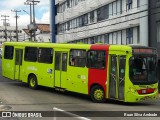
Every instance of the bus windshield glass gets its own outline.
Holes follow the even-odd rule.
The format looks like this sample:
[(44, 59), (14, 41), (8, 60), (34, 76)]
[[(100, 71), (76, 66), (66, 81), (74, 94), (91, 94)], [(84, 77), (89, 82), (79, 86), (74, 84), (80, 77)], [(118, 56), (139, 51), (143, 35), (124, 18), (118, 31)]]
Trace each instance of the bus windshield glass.
[(130, 79), (133, 83), (134, 84), (152, 84), (157, 82), (156, 73), (156, 72), (157, 56), (153, 55), (134, 55), (130, 58), (129, 65), (129, 73)]

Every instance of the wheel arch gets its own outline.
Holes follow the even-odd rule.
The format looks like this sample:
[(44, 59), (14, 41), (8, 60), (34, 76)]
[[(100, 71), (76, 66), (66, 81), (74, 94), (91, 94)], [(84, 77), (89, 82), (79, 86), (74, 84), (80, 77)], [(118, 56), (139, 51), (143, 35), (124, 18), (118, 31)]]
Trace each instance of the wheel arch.
[(95, 83), (91, 85), (90, 89), (90, 93), (89, 94), (93, 102), (97, 103), (101, 103), (105, 102), (106, 98), (105, 90), (103, 86), (97, 83)]
[(92, 83), (94, 84), (91, 84), (89, 91), (89, 94), (91, 94), (91, 89), (95, 86), (100, 86), (103, 90), (105, 94), (105, 90), (104, 87), (100, 84), (96, 83)]
[[(35, 76), (37, 78), (37, 76), (33, 73), (29, 73), (31, 74), (28, 74), (27, 82), (29, 83), (29, 80), (30, 76)], [(37, 84), (38, 84), (38, 80), (37, 79)]]

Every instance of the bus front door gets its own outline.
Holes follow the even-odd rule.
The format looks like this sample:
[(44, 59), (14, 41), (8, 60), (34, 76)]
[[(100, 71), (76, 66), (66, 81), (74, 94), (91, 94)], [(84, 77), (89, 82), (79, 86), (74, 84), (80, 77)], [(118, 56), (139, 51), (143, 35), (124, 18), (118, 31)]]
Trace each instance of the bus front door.
[(124, 83), (125, 71), (126, 57), (124, 56), (120, 56), (112, 55), (110, 61), (110, 72), (109, 76), (110, 74), (109, 79), (110, 77), (109, 86), (109, 98), (114, 99), (122, 100), (123, 102), (124, 98)]
[(66, 88), (66, 83), (67, 69), (67, 55), (69, 55), (65, 52), (55, 52), (55, 84), (54, 82), (55, 86), (55, 87), (64, 88)]
[(126, 65), (126, 56), (119, 56), (119, 76), (118, 80), (119, 78), (118, 85), (118, 99), (120, 100), (124, 100), (124, 88), (125, 90), (124, 86), (125, 78), (125, 73), (126, 67), (125, 69)]
[(20, 80), (20, 75), (22, 63), (23, 51), (22, 49), (15, 49), (15, 68), (14, 72), (15, 70), (14, 75), (14, 79), (16, 80)]

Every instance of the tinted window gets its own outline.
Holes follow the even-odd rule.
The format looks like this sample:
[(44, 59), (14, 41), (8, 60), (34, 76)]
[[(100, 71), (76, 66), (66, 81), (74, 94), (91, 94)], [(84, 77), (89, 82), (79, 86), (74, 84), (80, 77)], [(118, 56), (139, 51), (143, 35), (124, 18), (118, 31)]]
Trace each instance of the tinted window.
[(57, 52), (56, 54), (55, 52), (55, 70), (61, 70), (61, 53)]
[(38, 53), (38, 62), (43, 63), (52, 63), (53, 59), (53, 49), (49, 48), (39, 48)]
[(14, 47), (12, 46), (5, 46), (4, 55), (4, 59), (13, 59)]
[(16, 53), (15, 58), (16, 56), (15, 61), (15, 65), (22, 65), (22, 61), (23, 51), (22, 49), (16, 49), (15, 51)]
[(91, 68), (95, 68), (100, 69), (105, 68), (106, 64), (106, 52), (105, 51), (93, 50), (91, 51), (89, 51), (87, 55), (87, 67)]
[(157, 81), (156, 76), (156, 70), (157, 58), (156, 56), (144, 55), (135, 55), (131, 57), (129, 63), (130, 63), (129, 66), (130, 64), (129, 68), (130, 66), (129, 72), (130, 78), (133, 83), (138, 84), (145, 83), (143, 84), (151, 82), (152, 83), (153, 83)]
[(109, 9), (108, 5), (106, 5), (102, 7), (97, 9), (97, 21), (102, 21), (100, 20), (108, 19), (109, 15)]
[(86, 51), (84, 50), (71, 50), (70, 53), (70, 66), (83, 67), (85, 67), (86, 61)]
[(62, 71), (67, 71), (67, 53), (62, 53)]
[(37, 60), (37, 48), (35, 47), (26, 47), (25, 50), (25, 55), (24, 59), (25, 61), (36, 62)]

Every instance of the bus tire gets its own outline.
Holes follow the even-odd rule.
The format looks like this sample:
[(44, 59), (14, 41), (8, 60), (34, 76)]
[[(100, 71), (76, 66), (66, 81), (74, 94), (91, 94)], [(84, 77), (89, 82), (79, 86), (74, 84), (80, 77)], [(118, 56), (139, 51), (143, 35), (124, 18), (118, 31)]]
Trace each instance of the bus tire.
[(29, 87), (32, 89), (37, 89), (38, 88), (37, 79), (35, 75), (30, 75), (28, 81)]
[(105, 102), (105, 96), (104, 91), (102, 87), (98, 85), (94, 86), (91, 88), (91, 95), (90, 93), (92, 101), (97, 103), (101, 103)]

